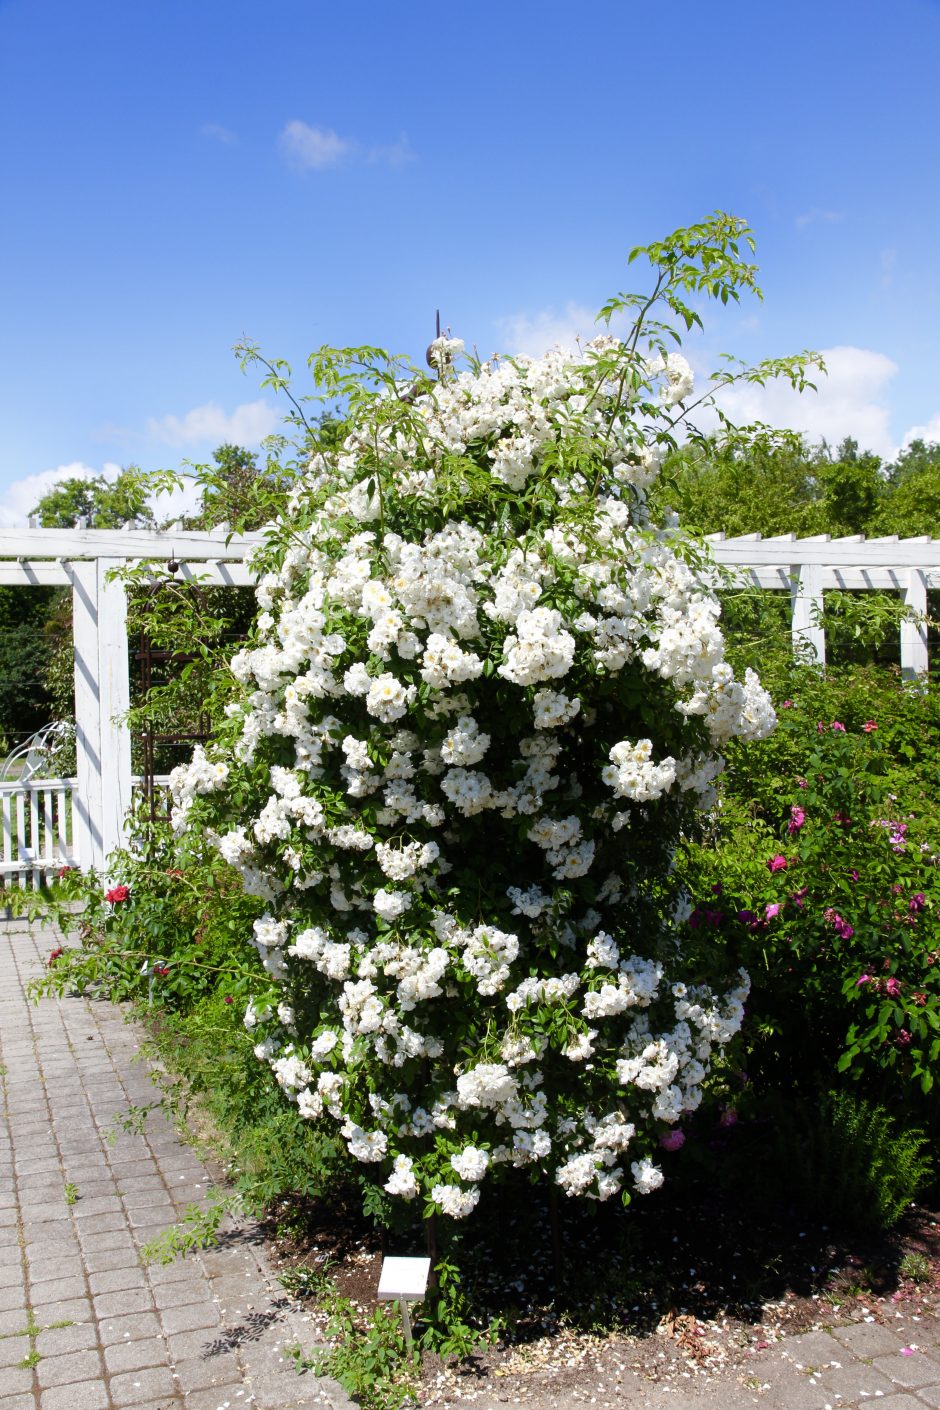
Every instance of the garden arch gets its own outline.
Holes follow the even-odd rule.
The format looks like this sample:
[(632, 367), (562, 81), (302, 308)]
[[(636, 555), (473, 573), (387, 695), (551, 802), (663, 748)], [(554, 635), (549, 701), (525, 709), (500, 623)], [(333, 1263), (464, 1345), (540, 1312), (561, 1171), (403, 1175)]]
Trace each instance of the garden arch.
[[(103, 871), (108, 854), (124, 842), (123, 824), (132, 794), (130, 733), (125, 718), (130, 703), (125, 586), (112, 574), (132, 562), (177, 563), (176, 580), (224, 586), (250, 586), (255, 579), (245, 560), (252, 549), (264, 541), (264, 531), (233, 536), (224, 525), (210, 531), (123, 529), (119, 530), (0, 528), (0, 585), (70, 586), (73, 600), (77, 772), (75, 780), (57, 781), (71, 786), (74, 827), (70, 857), (49, 855), (48, 866), (66, 860)], [(940, 540), (822, 536), (799, 539), (792, 535), (767, 538), (755, 534), (737, 537), (710, 535), (708, 541), (716, 562), (737, 574), (741, 583), (790, 593), (793, 643), (809, 644), (819, 661), (826, 661), (821, 609), (826, 589), (896, 590), (917, 616), (902, 623), (900, 645), (901, 672), (911, 678), (928, 670), (926, 613), (928, 588), (940, 586)], [(3, 811), (5, 873), (17, 870), (9, 805)], [(34, 857), (23, 863), (37, 879)]]

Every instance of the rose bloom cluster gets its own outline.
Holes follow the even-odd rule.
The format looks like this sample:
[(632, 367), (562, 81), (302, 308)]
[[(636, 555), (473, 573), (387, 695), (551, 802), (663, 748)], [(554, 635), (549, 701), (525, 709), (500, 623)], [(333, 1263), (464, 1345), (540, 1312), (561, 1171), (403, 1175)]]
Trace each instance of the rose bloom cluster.
[(202, 827), (266, 908), (252, 936), (271, 982), (244, 1017), (273, 1076), (304, 1117), (336, 1131), (391, 1195), (461, 1219), (479, 1203), (481, 1183), (512, 1166), (547, 1172), (565, 1194), (600, 1199), (653, 1191), (664, 1178), (653, 1158), (663, 1138), (700, 1104), (715, 1058), (741, 1026), (747, 975), (685, 971), (678, 923), (688, 911), (670, 879), (675, 839), (712, 800), (726, 740), (763, 738), (775, 724), (769, 699), (752, 673), (737, 681), (725, 660), (715, 592), (675, 524), (651, 525), (645, 504), (677, 406), (691, 390), (691, 373), (681, 357), (645, 359), (605, 336), (573, 358), (561, 353), (454, 368), (455, 340), (442, 349), (439, 380), (362, 392), (340, 449), (316, 454), (260, 567), (256, 639), (231, 662), (242, 693), (230, 707), (226, 736), (173, 775), (176, 826)]

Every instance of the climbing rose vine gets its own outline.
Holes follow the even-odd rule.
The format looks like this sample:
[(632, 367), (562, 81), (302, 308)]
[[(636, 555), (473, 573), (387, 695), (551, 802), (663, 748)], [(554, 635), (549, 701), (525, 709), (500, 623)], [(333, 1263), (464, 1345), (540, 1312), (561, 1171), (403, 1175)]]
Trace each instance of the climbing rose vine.
[[(267, 910), (253, 936), (272, 985), (245, 1013), (262, 1059), (303, 1116), (335, 1130), (390, 1194), (462, 1218), (478, 1204), (482, 1182), (511, 1165), (547, 1172), (566, 1194), (600, 1198), (654, 1190), (664, 1178), (653, 1158), (661, 1139), (699, 1105), (714, 1057), (740, 1028), (747, 975), (689, 971), (677, 936), (688, 908), (669, 880), (673, 843), (711, 798), (725, 740), (762, 738), (775, 724), (770, 701), (751, 671), (738, 682), (724, 659), (718, 603), (701, 557), (672, 524), (651, 524), (645, 500), (693, 390), (689, 364), (644, 327), (642, 310), (624, 342), (604, 334), (575, 354), (461, 363), (462, 343), (442, 337), (430, 349), (435, 376), (409, 372), (370, 349), (318, 355), (314, 369), (327, 394), (348, 398), (348, 434), (340, 449), (315, 453), (259, 563), (257, 640), (231, 662), (243, 693), (229, 709), (228, 734), (173, 775), (176, 827), (203, 827)], [(646, 251), (659, 273), (657, 294), (685, 319), (681, 290), (736, 293), (754, 274), (736, 258), (742, 224), (724, 217)], [(605, 310), (618, 315), (635, 304), (623, 298)]]

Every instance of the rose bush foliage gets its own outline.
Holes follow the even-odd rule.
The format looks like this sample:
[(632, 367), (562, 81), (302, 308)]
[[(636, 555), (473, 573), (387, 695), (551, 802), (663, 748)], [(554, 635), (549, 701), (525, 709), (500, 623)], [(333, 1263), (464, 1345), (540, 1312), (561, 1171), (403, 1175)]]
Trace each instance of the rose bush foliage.
[[(346, 397), (350, 430), (341, 448), (315, 454), (259, 561), (257, 639), (231, 663), (243, 690), (218, 741), (173, 776), (175, 827), (206, 829), (251, 893), (268, 903), (253, 936), (271, 983), (246, 1012), (261, 1057), (304, 1116), (341, 1134), (352, 1158), (372, 1167), (387, 1193), (462, 1218), (478, 1203), (481, 1181), (511, 1164), (547, 1172), (564, 1193), (601, 1199), (654, 1189), (663, 1179), (654, 1157), (658, 1140), (700, 1103), (712, 1064), (741, 1025), (748, 976), (723, 964), (721, 953), (683, 953), (684, 899), (671, 874), (675, 840), (712, 796), (727, 740), (762, 738), (775, 723), (769, 700), (752, 671), (737, 681), (726, 662), (709, 567), (673, 523), (650, 523), (645, 498), (692, 396), (692, 372), (648, 315), (658, 298), (687, 326), (698, 320), (685, 301), (689, 293), (733, 297), (754, 278), (737, 254), (744, 224), (722, 216), (647, 250), (657, 277), (652, 296), (611, 300), (606, 315), (635, 314), (626, 339), (601, 335), (579, 353), (458, 363), (463, 346), (446, 337), (431, 345), (436, 376), (422, 377), (370, 349), (317, 355), (314, 369), (327, 395)], [(799, 359), (744, 373), (803, 380)]]
[[(850, 710), (835, 719), (820, 714), (836, 692), (805, 670), (793, 675), (794, 694), (781, 700), (779, 727), (773, 738), (733, 766), (726, 781), (719, 836), (690, 851), (684, 860), (697, 902), (687, 924), (736, 951), (752, 976), (753, 1050), (748, 1064), (758, 1084), (785, 1069), (791, 1082), (813, 1083), (841, 1071), (863, 1081), (876, 1097), (935, 1107), (935, 1074), (940, 1051), (940, 849), (935, 800), (922, 796), (922, 780), (933, 789), (919, 754), (930, 753), (936, 703), (934, 688), (920, 683), (897, 684), (866, 701), (863, 681), (853, 688)], [(916, 752), (909, 736), (913, 722), (920, 722), (922, 737)], [(883, 708), (870, 717), (863, 709), (877, 704)]]

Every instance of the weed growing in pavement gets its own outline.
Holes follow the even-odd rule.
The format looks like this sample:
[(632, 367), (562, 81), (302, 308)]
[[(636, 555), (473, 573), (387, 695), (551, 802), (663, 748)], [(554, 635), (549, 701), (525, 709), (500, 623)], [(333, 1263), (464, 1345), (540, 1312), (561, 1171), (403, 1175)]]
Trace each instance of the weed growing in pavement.
[(206, 1206), (194, 1203), (187, 1206), (181, 1220), (165, 1230), (153, 1240), (141, 1247), (141, 1256), (144, 1262), (154, 1262), (166, 1265), (197, 1250), (211, 1246), (218, 1242), (219, 1230), (226, 1215), (235, 1212), (239, 1202), (236, 1193), (216, 1190), (210, 1203)]
[(327, 1333), (333, 1344), (306, 1354), (299, 1345), (288, 1349), (299, 1371), (308, 1370), (335, 1378), (364, 1410), (401, 1410), (416, 1403), (416, 1379), (419, 1362), (418, 1350), (407, 1348), (398, 1308), (380, 1304), (366, 1320), (349, 1299), (341, 1296), (327, 1279), (326, 1289), (317, 1296), (328, 1318)]
[(66, 1205), (70, 1207), (75, 1205), (80, 1197), (78, 1186), (74, 1183), (69, 1181), (64, 1184), (64, 1196)]
[(899, 1272), (901, 1277), (917, 1283), (929, 1281), (931, 1274), (931, 1265), (926, 1256), (914, 1251), (905, 1254), (899, 1265)]

